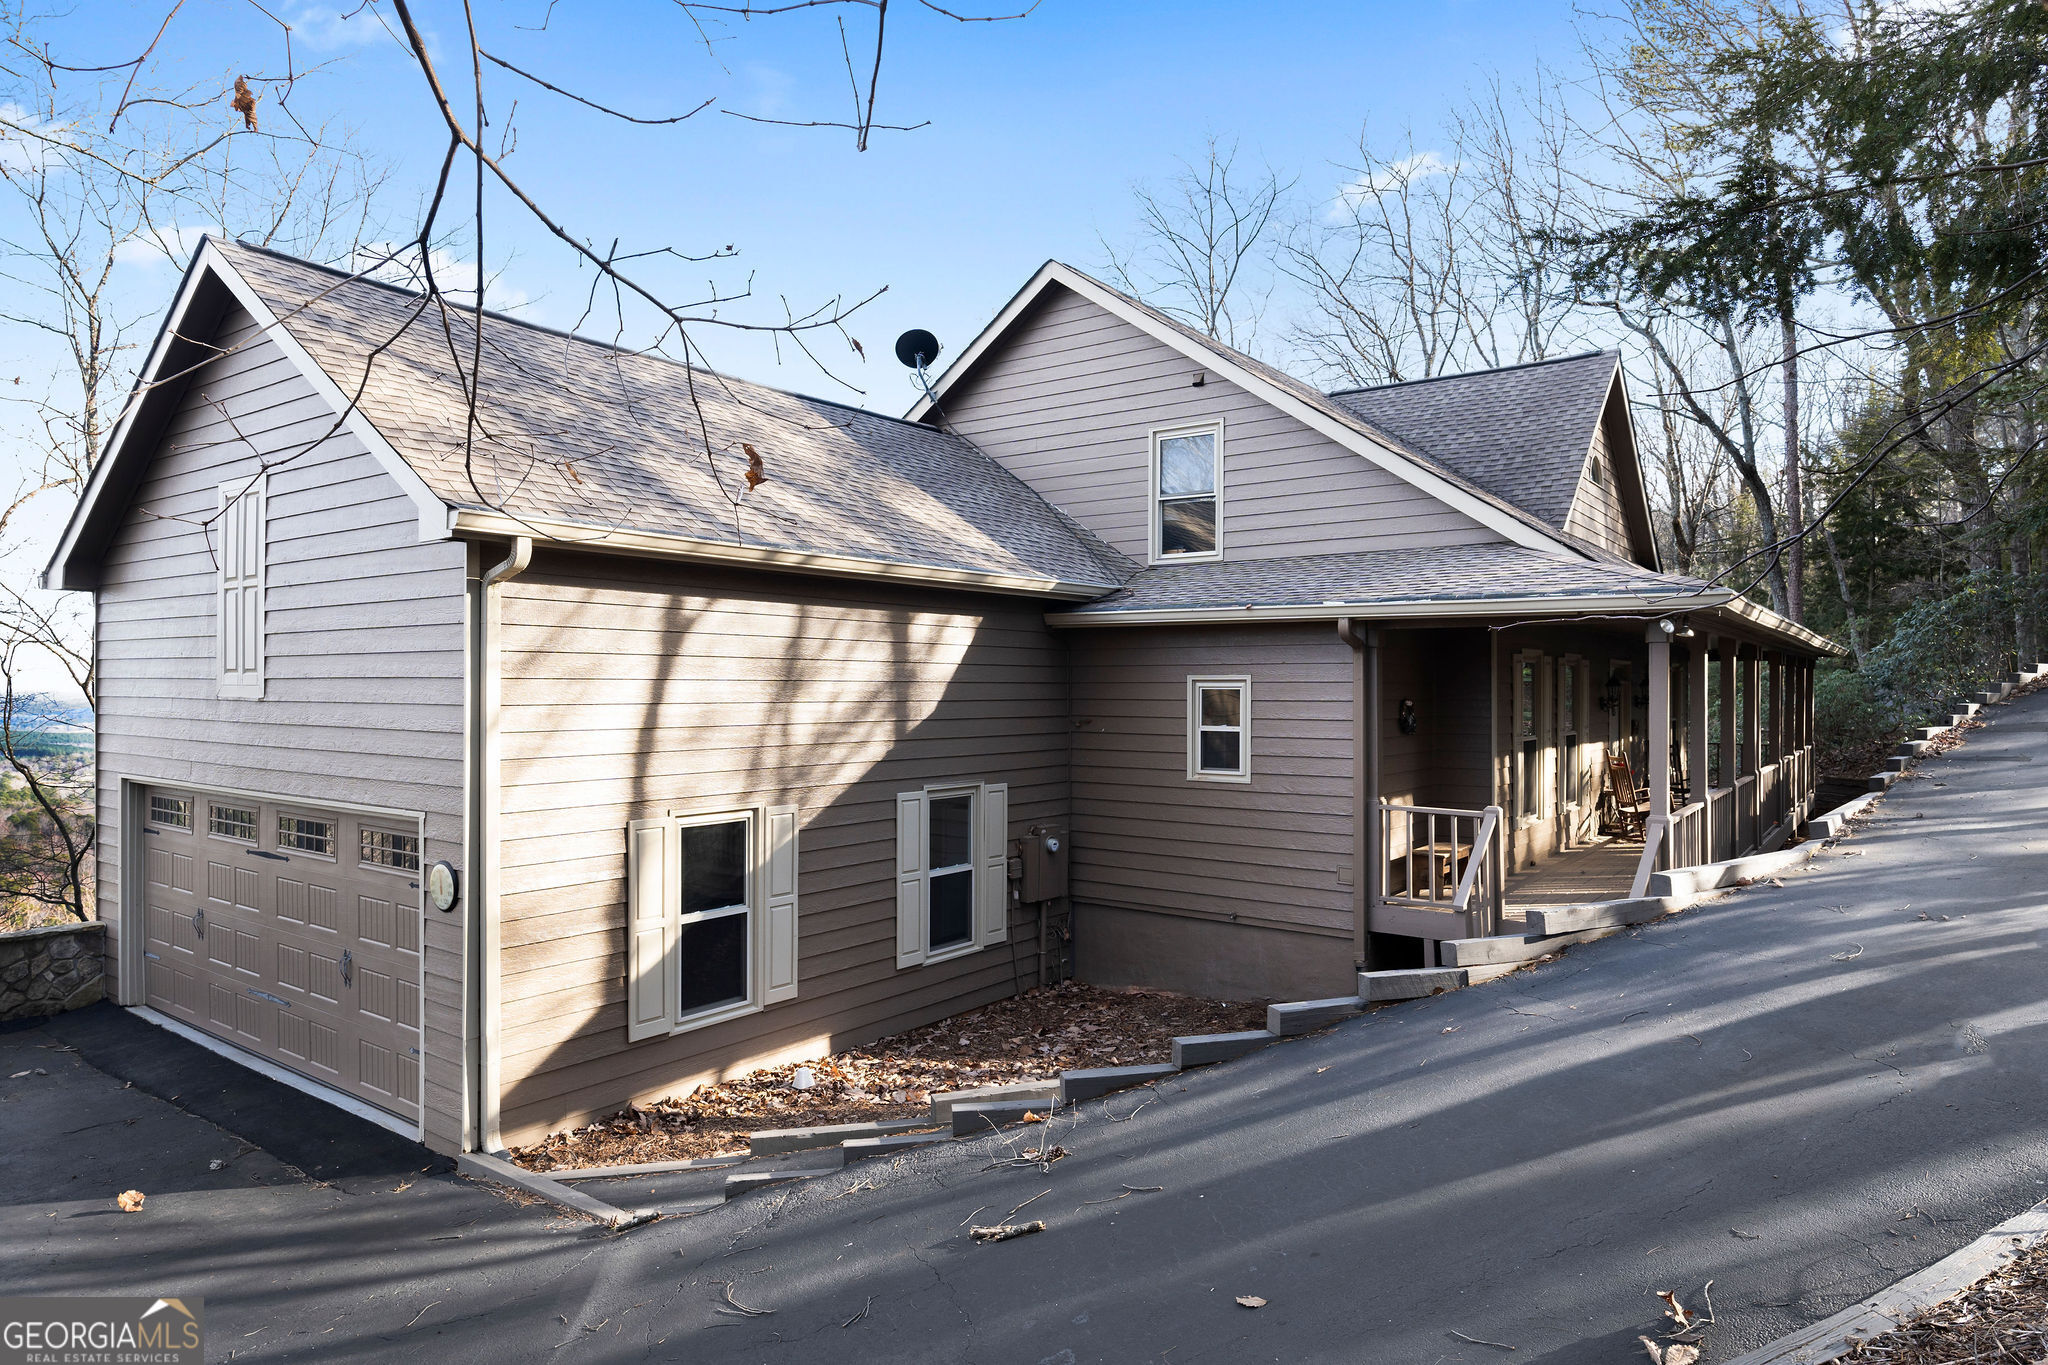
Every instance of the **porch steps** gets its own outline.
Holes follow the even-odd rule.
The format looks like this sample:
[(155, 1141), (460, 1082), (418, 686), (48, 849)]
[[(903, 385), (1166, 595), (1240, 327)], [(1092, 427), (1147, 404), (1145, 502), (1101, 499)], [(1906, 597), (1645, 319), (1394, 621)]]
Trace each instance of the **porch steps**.
[(1461, 968), (1427, 968), (1364, 972), (1359, 974), (1360, 996), (1369, 1003), (1415, 999), (1462, 989), (1471, 983), (1471, 971)]
[(1317, 1000), (1284, 1003), (1268, 1006), (1266, 1030), (1278, 1037), (1288, 1037), (1311, 1032), (1359, 1013), (1366, 1007), (1362, 995)]
[(1522, 912), (1534, 936), (1526, 942), (1543, 943), (1546, 938), (1555, 943), (1556, 936), (1585, 931), (1625, 927), (1651, 921), (1682, 908), (1683, 901), (1674, 897), (1642, 897), (1584, 904), (1529, 907)]
[(1932, 737), (1904, 740), (1895, 751), (1895, 755), (1916, 760), (1934, 748)]

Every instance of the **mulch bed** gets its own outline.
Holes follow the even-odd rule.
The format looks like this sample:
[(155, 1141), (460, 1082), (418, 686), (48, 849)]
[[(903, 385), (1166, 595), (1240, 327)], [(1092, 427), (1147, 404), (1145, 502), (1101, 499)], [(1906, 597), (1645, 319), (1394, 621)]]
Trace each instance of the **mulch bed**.
[(1908, 1323), (1856, 1347), (1843, 1359), (1892, 1365), (1954, 1365), (1958, 1362), (2037, 1362), (2048, 1358), (2048, 1243), (2039, 1243), (1988, 1277)]
[[(822, 1060), (771, 1067), (647, 1104), (511, 1152), (514, 1162), (535, 1171), (692, 1159), (745, 1149), (750, 1131), (914, 1118), (927, 1113), (930, 1094), (1055, 1076), (1062, 1070), (1168, 1062), (1172, 1037), (1263, 1028), (1266, 1002), (1223, 1002), (1150, 989), (1119, 990), (1069, 983), (1037, 990)], [(809, 1070), (815, 1084), (805, 1091), (792, 1085), (799, 1069)]]

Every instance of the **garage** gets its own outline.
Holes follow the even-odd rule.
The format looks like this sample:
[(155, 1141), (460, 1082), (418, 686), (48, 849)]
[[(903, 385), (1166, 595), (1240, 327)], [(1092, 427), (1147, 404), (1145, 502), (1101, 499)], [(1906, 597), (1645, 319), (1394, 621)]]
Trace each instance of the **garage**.
[(411, 1122), (420, 1118), (421, 849), (418, 823), (230, 793), (151, 787), (140, 790), (137, 825), (148, 868), (143, 903), (147, 1004), (165, 1015)]

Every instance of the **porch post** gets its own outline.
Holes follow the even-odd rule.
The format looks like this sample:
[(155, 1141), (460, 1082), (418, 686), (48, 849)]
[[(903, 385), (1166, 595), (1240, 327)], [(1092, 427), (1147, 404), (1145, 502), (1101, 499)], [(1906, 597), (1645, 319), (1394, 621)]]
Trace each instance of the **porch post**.
[(1345, 617), (1337, 622), (1338, 636), (1353, 648), (1353, 754), (1354, 848), (1357, 864), (1353, 871), (1354, 957), (1358, 971), (1371, 970), (1370, 915), (1379, 898), (1385, 866), (1380, 813), (1380, 631)]
[(1653, 622), (1647, 631), (1648, 709), (1646, 731), (1651, 812), (1645, 828), (1645, 846), (1630, 896), (1643, 897), (1670, 824), (1672, 720), (1670, 676), (1671, 661), (1670, 634), (1663, 622)]
[(1738, 724), (1736, 659), (1738, 650), (1735, 642), (1724, 637), (1716, 641), (1716, 653), (1720, 676), (1718, 714), (1720, 725), (1719, 748), (1720, 753), (1719, 764), (1721, 785), (1733, 789), (1738, 770), (1737, 751)]
[(1787, 742), (1790, 731), (1786, 716), (1787, 700), (1790, 695), (1787, 655), (1782, 651), (1774, 651), (1771, 656), (1771, 745), (1770, 760), (1775, 763), (1781, 760), (1787, 749)]
[[(1753, 646), (1744, 646), (1741, 651), (1742, 693), (1742, 768), (1753, 780), (1750, 790), (1749, 811), (1752, 833), (1759, 838), (1762, 834), (1761, 777), (1762, 728), (1760, 703), (1762, 687), (1760, 650)], [(1738, 846), (1734, 856), (1740, 856), (1752, 850)]]
[(1687, 718), (1688, 761), (1692, 798), (1705, 804), (1699, 823), (1702, 831), (1701, 862), (1712, 862), (1713, 838), (1709, 775), (1708, 718), (1708, 638), (1700, 634), (1689, 648), (1686, 675), (1688, 687)]

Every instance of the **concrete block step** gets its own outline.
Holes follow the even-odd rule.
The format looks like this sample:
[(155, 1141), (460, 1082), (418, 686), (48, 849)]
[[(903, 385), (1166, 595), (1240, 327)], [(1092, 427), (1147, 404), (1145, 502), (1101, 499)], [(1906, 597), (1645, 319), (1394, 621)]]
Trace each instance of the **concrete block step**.
[(750, 1134), (750, 1154), (757, 1158), (823, 1148), (834, 1148), (851, 1139), (904, 1132), (929, 1125), (922, 1119), (901, 1120), (759, 1131)]
[(1895, 773), (1903, 773), (1911, 764), (1914, 760), (1910, 756), (1895, 755), (1886, 759), (1886, 770)]
[(1678, 898), (1643, 897), (1574, 905), (1532, 906), (1523, 911), (1529, 927), (1537, 935), (1548, 936), (1590, 929), (1635, 925), (1657, 919), (1681, 907)]
[(1932, 740), (1916, 739), (1910, 739), (1902, 742), (1895, 751), (1896, 755), (1911, 758), (1917, 758), (1928, 752), (1933, 748)]
[(1867, 790), (1871, 792), (1884, 792), (1901, 775), (1897, 771), (1885, 771), (1873, 774), (1868, 780)]
[(729, 1175), (725, 1181), (723, 1198), (729, 1200), (749, 1192), (784, 1182), (811, 1179), (836, 1173), (843, 1168), (843, 1161), (809, 1167), (777, 1166), (761, 1170), (742, 1169)]
[(1282, 1003), (1269, 1006), (1267, 1013), (1267, 1031), (1281, 1038), (1311, 1032), (1361, 1012), (1366, 1004), (1359, 995), (1318, 1000)]
[(1035, 1114), (1042, 1120), (1052, 1107), (1049, 1103), (1025, 1100), (1010, 1100), (953, 1105), (951, 1112), (951, 1134), (955, 1137), (970, 1137), (1023, 1123), (1028, 1115)]
[(1179, 1068), (1170, 1064), (1131, 1066), (1072, 1070), (1062, 1073), (1060, 1085), (1060, 1103), (1064, 1105), (1096, 1097), (1133, 1086), (1151, 1083), (1175, 1074)]
[(1461, 989), (1470, 984), (1470, 973), (1468, 968), (1421, 968), (1359, 973), (1360, 995), (1369, 1002), (1415, 999)]
[(1264, 1029), (1229, 1033), (1185, 1036), (1173, 1039), (1173, 1064), (1180, 1069), (1230, 1060), (1276, 1041), (1275, 1035)]
[(950, 1124), (952, 1107), (957, 1103), (975, 1103), (1014, 1100), (1031, 1101), (1047, 1105), (1057, 1103), (1061, 1084), (1056, 1077), (1042, 1080), (1029, 1080), (954, 1092), (945, 1092), (931, 1097), (930, 1108), (932, 1126)]
[(1933, 741), (1946, 733), (1948, 729), (1958, 722), (1952, 720), (1950, 727), (1931, 726), (1916, 727), (1913, 732), (1914, 739), (1918, 741)]
[(892, 1155), (924, 1146), (952, 1140), (951, 1132), (919, 1132), (887, 1135), (849, 1140), (840, 1147), (845, 1163), (872, 1157)]

